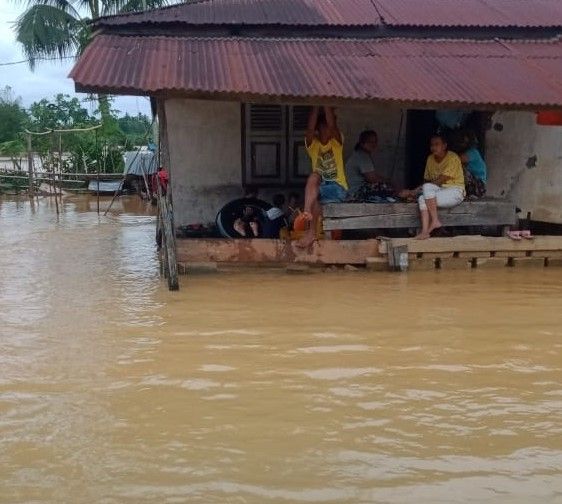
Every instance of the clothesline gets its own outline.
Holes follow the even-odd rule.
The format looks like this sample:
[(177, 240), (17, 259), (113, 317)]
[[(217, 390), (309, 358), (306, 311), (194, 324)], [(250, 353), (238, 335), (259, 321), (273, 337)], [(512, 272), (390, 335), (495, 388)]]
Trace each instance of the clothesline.
[(78, 132), (82, 132), (91, 131), (99, 128), (103, 125), (101, 124), (90, 127), (84, 128), (57, 129), (52, 129), (42, 132), (34, 132), (24, 129), (25, 133), (33, 135), (40, 136), (46, 135), (51, 133), (55, 133)]

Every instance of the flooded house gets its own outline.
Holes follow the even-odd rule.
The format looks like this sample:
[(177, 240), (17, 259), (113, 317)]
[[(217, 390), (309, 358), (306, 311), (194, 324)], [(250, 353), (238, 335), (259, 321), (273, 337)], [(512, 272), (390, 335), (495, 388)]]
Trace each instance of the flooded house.
[[(486, 197), (443, 212), (446, 226), (516, 226), (519, 218), (561, 227), (562, 221), (562, 121), (558, 121), (562, 105), (562, 3), (545, 0), (510, 2), (499, 0), (197, 0), (141, 13), (116, 15), (95, 20), (93, 39), (71, 72), (77, 91), (150, 96), (159, 125), (161, 164), (168, 169), (175, 230), (189, 225), (211, 223), (225, 203), (242, 196), (246, 186), (256, 187), (267, 202), (275, 194), (302, 190), (311, 169), (304, 142), (307, 116), (312, 105), (336, 106), (339, 127), (344, 136), (344, 152), (349, 155), (361, 130), (376, 130), (380, 141), (375, 161), (398, 187), (412, 187), (422, 179), (429, 138), (435, 129), (436, 116), (444, 111), (462, 111), (469, 119), (489, 170)], [(442, 267), (473, 267), (486, 264), (554, 263), (562, 259), (562, 240), (550, 235), (517, 243), (507, 238), (476, 236), (432, 239), (425, 242), (375, 239), (386, 231), (416, 226), (419, 219), (415, 203), (335, 203), (324, 208), (323, 230), (376, 231), (363, 239), (318, 241), (311, 250), (300, 250), (290, 241), (258, 239), (177, 239), (177, 260), (181, 263), (280, 263), (367, 264), (376, 269), (393, 264), (392, 249), (406, 250), (411, 263)], [(556, 119), (546, 126), (540, 122), (545, 113)]]

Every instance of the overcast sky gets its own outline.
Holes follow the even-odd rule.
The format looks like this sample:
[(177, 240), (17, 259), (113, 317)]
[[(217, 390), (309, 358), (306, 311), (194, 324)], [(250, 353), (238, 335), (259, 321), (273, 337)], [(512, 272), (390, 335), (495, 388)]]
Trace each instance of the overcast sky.
[[(73, 60), (68, 60), (62, 63), (58, 61), (38, 62), (34, 72), (31, 72), (27, 63), (5, 66), (0, 66), (0, 89), (10, 85), (16, 95), (21, 97), (25, 106), (46, 97), (51, 97), (58, 93), (63, 93), (83, 99), (87, 95), (80, 93), (75, 93), (73, 81), (67, 77), (73, 65)], [(25, 57), (15, 39), (13, 28), (13, 23), (24, 10), (25, 2), (16, 2), (12, 0), (0, 0), (0, 64), (23, 60)], [(113, 107), (123, 112), (134, 114), (140, 112), (150, 114), (150, 108), (146, 97), (116, 97)], [(91, 104), (87, 108), (95, 108), (95, 105)]]

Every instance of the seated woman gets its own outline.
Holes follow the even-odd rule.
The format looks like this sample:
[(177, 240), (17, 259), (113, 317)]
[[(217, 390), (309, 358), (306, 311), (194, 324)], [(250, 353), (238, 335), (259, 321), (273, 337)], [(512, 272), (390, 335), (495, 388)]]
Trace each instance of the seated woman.
[(308, 228), (301, 240), (297, 241), (298, 246), (304, 248), (309, 247), (315, 239), (317, 224), (322, 214), (320, 203), (335, 203), (342, 202), (346, 199), (348, 186), (346, 181), (343, 158), (343, 139), (337, 125), (336, 118), (333, 108), (324, 106), (324, 113), (320, 114), (319, 107), (313, 107), (309, 116), (305, 139), (305, 145), (312, 164), (312, 172), (307, 181), (305, 191), (305, 202), (303, 215), (308, 223)]
[(372, 130), (364, 130), (360, 135), (357, 143), (352, 154), (348, 159), (346, 163), (346, 176), (349, 188), (349, 198), (353, 200), (362, 201), (369, 201), (373, 199), (384, 198), (394, 195), (395, 192), (389, 179), (387, 178), (376, 169), (373, 156), (378, 146), (378, 136), (376, 132)]
[(479, 151), (476, 146), (477, 142), (473, 133), (463, 132), (460, 145), (459, 152), (460, 158), (464, 168), (466, 169), (465, 176), (465, 182), (467, 195), (479, 198), (485, 195), (486, 191), (487, 173), (487, 166)]
[(441, 135), (434, 135), (431, 139), (431, 153), (427, 158), (424, 176), (425, 183), (421, 186), (412, 190), (401, 191), (401, 197), (413, 197), (421, 192), (418, 198), (418, 203), (420, 210), (422, 229), (415, 239), (428, 239), (433, 231), (443, 226), (438, 217), (437, 208), (450, 208), (460, 204), (465, 198), (465, 181), (461, 161), (458, 155), (447, 150), (447, 142)]

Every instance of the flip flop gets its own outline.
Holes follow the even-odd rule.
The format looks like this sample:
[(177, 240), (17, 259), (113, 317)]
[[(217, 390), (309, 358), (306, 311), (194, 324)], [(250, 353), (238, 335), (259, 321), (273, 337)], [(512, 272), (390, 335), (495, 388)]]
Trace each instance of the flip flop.
[(506, 236), (513, 240), (519, 241), (522, 239), (521, 232), (519, 231), (508, 231)]
[(529, 240), (533, 240), (534, 238), (534, 236), (532, 235), (530, 230), (523, 230), (520, 232), (520, 236), (525, 239)]

